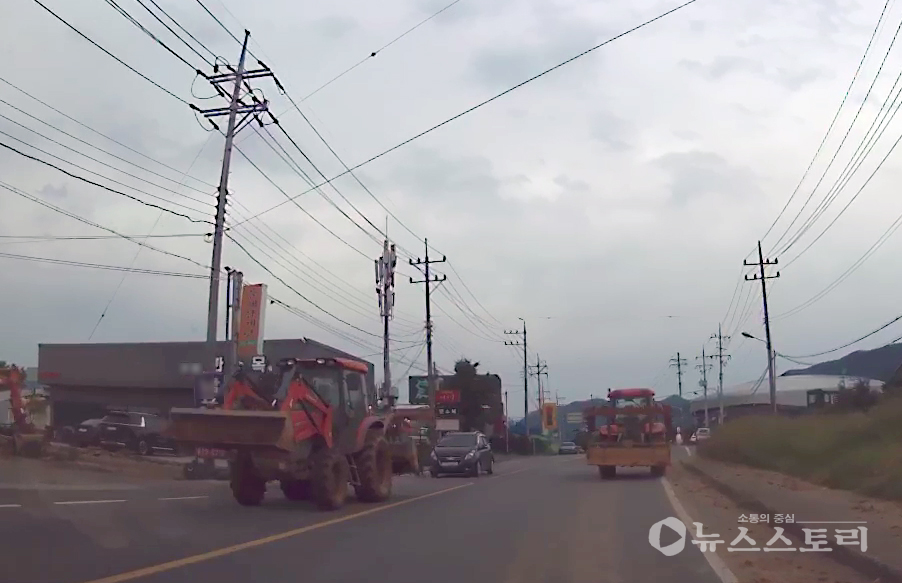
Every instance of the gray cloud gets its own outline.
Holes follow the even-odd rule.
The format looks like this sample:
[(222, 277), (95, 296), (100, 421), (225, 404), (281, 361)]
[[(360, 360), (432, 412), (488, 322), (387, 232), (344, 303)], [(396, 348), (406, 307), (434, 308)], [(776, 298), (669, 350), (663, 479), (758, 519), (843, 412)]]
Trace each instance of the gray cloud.
[(714, 152), (696, 151), (668, 153), (653, 162), (669, 174), (671, 198), (675, 204), (683, 205), (698, 198), (710, 195), (718, 197), (734, 197), (757, 193), (756, 177), (749, 169), (732, 165), (722, 157)]

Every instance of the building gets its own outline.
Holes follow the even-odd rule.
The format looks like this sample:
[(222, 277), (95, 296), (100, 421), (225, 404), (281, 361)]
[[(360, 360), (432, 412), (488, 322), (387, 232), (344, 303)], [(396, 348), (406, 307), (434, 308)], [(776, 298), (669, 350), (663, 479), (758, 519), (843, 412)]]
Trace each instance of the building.
[[(809, 395), (837, 392), (840, 387), (853, 385), (859, 378), (833, 375), (791, 375), (776, 377), (776, 398), (778, 411), (788, 415), (797, 415), (809, 410)], [(764, 379), (724, 388), (723, 402), (725, 419), (754, 414), (768, 414), (772, 413), (768, 381)], [(719, 400), (716, 388), (709, 388), (707, 402), (709, 425), (717, 424), (719, 415)], [(700, 396), (690, 401), (690, 410), (698, 425), (704, 425), (705, 397)], [(875, 380), (861, 379), (868, 382), (872, 390), (881, 390), (883, 383)]]
[[(194, 389), (197, 375), (203, 371), (205, 342), (170, 342), (166, 343), (52, 344), (39, 344), (38, 379), (48, 389), (53, 409), (53, 419), (55, 427), (76, 424), (86, 419), (100, 417), (109, 409), (142, 411), (166, 415), (171, 407), (190, 407), (194, 405)], [(297, 339), (265, 340), (263, 344), (263, 353), (271, 363), (283, 358), (318, 358), (341, 357), (365, 362), (368, 366), (367, 387), (370, 394), (375, 394), (374, 365), (356, 356), (307, 338)], [(226, 354), (227, 342), (220, 342), (218, 353)]]

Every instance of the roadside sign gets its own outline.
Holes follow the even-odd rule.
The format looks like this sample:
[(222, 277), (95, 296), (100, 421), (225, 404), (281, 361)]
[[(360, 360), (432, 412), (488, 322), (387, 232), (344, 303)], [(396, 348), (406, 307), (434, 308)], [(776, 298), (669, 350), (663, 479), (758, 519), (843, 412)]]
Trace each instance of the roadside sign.
[(266, 368), (266, 357), (263, 355), (257, 355), (252, 357), (251, 363), (251, 367), (253, 371), (258, 372), (265, 372)]
[(575, 413), (571, 412), (566, 415), (566, 422), (569, 424), (573, 424), (578, 425), (584, 423), (583, 415), (578, 412)]

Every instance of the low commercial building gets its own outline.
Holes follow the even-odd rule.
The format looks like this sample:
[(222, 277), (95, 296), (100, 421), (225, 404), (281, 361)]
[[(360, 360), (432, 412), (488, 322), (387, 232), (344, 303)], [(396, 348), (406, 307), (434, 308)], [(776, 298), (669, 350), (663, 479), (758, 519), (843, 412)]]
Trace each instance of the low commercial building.
[[(871, 390), (881, 390), (883, 385), (881, 381), (834, 375), (791, 375), (776, 377), (776, 401), (778, 412), (790, 416), (803, 414), (843, 387), (850, 387), (860, 380), (868, 382)], [(772, 410), (768, 380), (765, 378), (724, 388), (723, 400), (724, 416), (725, 420), (747, 415), (762, 414), (770, 414)], [(699, 426), (704, 425), (705, 409), (707, 405), (710, 426), (718, 423), (720, 404), (717, 389), (709, 387), (707, 397), (700, 395), (691, 401), (690, 410)]]
[[(39, 344), (38, 379), (48, 390), (53, 409), (54, 426), (73, 425), (86, 419), (99, 417), (109, 410), (131, 410), (166, 415), (172, 407), (189, 407), (194, 405), (194, 391), (197, 375), (203, 371), (204, 342), (167, 342), (163, 343)], [(374, 365), (361, 358), (307, 338), (267, 340), (263, 341), (263, 353), (271, 363), (283, 358), (347, 358), (363, 362), (368, 365), (367, 384), (371, 395), (375, 392)], [(220, 342), (218, 353), (226, 354), (227, 342)]]

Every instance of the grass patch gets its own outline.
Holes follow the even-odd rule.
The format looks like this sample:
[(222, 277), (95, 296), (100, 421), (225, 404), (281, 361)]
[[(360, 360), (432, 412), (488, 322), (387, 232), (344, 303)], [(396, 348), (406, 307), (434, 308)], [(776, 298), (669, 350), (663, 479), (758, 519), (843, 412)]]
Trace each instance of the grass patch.
[(728, 423), (712, 432), (712, 437), (698, 447), (700, 454), (713, 459), (776, 471), (829, 487), (854, 491), (871, 496), (902, 501), (902, 397), (884, 401), (866, 413), (860, 412), (815, 414), (797, 418), (758, 416), (744, 417)]

